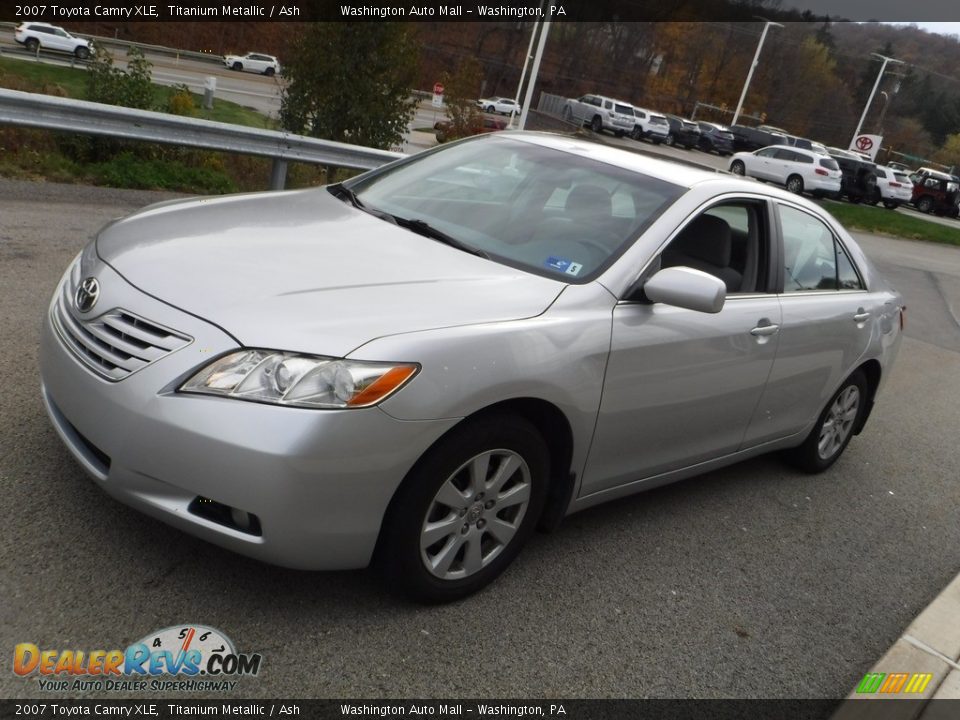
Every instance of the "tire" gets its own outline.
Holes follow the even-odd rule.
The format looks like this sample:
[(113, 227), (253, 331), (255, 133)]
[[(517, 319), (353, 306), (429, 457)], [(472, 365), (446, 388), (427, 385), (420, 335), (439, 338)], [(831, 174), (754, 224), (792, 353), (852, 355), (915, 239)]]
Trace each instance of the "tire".
[(28, 51), (32, 53), (36, 53), (40, 46), (39, 40), (35, 38), (28, 38), (25, 42), (25, 46)]
[(790, 192), (799, 195), (803, 193), (804, 184), (802, 178), (797, 175), (790, 175), (787, 180), (785, 187)]
[(739, 160), (736, 160), (731, 163), (730, 167), (730, 171), (734, 174), (741, 176), (745, 176), (745, 166), (743, 162)]
[(785, 457), (791, 464), (808, 473), (817, 473), (826, 470), (840, 457), (851, 439), (866, 410), (868, 398), (868, 388), (866, 379), (862, 371), (857, 370), (847, 379), (829, 400), (803, 444), (786, 452)]
[(631, 131), (630, 136), (634, 141), (640, 141), (642, 137), (642, 131), (639, 126), (635, 126), (633, 130)]
[(623, 137), (625, 133), (622, 131), (621, 131), (618, 130), (614, 132), (616, 138), (621, 138)]
[[(430, 603), (454, 601), (477, 591), (493, 581), (512, 562), (535, 528), (546, 496), (550, 462), (546, 444), (536, 428), (525, 419), (511, 415), (490, 415), (462, 423), (423, 456), (401, 485), (388, 510), (378, 546), (377, 563), (389, 587), (413, 599)], [(507, 491), (494, 490), (498, 481)]]
[(917, 201), (916, 206), (917, 210), (924, 213), (930, 213), (933, 207), (933, 199), (929, 196), (923, 196)]
[(596, 133), (600, 134), (603, 128), (601, 116), (597, 115), (592, 118), (590, 125), (591, 129)]
[(879, 189), (875, 187), (869, 203), (876, 206), (882, 202), (882, 195)]
[(79, 46), (75, 49), (74, 53), (76, 57), (81, 60), (86, 60), (90, 55), (90, 51), (88, 47), (83, 46)]
[(232, 70), (237, 71), (242, 71), (243, 69), (242, 63), (238, 62), (234, 62), (231, 67)]
[(891, 210), (895, 210), (899, 205), (899, 203), (892, 201), (883, 201), (883, 205), (886, 209)]
[(491, 113), (491, 114), (495, 112), (495, 106), (493, 105), (488, 105), (485, 110), (487, 113)]
[(675, 145), (675, 139), (672, 134), (668, 134), (663, 140), (663, 144), (671, 147)]
[(264, 72), (264, 74), (268, 77), (273, 77), (275, 74), (275, 68), (271, 67), (267, 67)]

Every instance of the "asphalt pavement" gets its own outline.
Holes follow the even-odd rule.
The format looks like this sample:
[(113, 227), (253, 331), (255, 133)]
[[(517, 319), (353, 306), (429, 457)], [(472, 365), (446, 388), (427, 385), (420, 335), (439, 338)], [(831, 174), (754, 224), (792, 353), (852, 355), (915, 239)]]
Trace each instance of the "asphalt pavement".
[[(303, 573), (262, 565), (187, 536), (111, 500), (87, 479), (57, 438), (44, 415), (38, 391), (37, 344), (40, 321), (61, 271), (104, 221), (170, 194), (0, 180), (0, 375), (4, 387), (0, 409), (0, 509), (6, 539), (0, 546), (0, 649), (31, 641), (44, 648), (114, 649), (167, 626), (198, 622), (220, 629), (243, 651), (263, 654), (264, 668), (233, 694), (242, 697), (571, 697), (748, 698), (843, 697), (960, 569), (958, 409), (960, 393), (960, 249), (861, 235), (864, 248), (903, 291), (909, 308), (905, 342), (867, 428), (830, 472), (815, 477), (798, 473), (770, 455), (569, 517), (553, 535), (537, 535), (507, 574), (483, 593), (453, 605), (423, 608), (394, 600), (370, 572)], [(36, 678), (21, 678), (0, 672), (0, 698), (53, 697), (39, 690)]]

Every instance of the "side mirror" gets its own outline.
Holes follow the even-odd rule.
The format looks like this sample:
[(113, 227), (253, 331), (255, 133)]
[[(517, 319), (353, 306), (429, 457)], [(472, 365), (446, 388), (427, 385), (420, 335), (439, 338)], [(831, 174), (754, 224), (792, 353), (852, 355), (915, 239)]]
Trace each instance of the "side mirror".
[(643, 287), (646, 297), (654, 303), (661, 303), (706, 313), (719, 313), (724, 305), (726, 293), (726, 284), (718, 278), (703, 271), (681, 266), (662, 269), (647, 280)]

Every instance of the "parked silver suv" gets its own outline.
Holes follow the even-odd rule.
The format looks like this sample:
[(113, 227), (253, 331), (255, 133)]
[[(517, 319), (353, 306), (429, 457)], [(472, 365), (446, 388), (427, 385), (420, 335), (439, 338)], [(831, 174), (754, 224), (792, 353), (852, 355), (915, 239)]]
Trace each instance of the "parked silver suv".
[(631, 133), (635, 126), (634, 110), (632, 105), (626, 102), (598, 95), (587, 94), (576, 99), (568, 99), (563, 111), (565, 121), (588, 125), (595, 132), (599, 133), (604, 130), (612, 133), (618, 137)]

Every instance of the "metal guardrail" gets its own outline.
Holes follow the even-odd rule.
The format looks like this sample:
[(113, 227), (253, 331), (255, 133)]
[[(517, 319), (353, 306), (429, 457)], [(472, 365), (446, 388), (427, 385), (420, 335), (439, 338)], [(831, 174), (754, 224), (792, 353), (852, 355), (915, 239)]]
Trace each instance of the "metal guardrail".
[(368, 170), (404, 156), (403, 154), (296, 135), (291, 133), (242, 126), (156, 112), (10, 90), (0, 89), (0, 124), (71, 132), (139, 141), (153, 142), (273, 158), (270, 187), (275, 190), (284, 188), (288, 163), (292, 161), (342, 168)]

